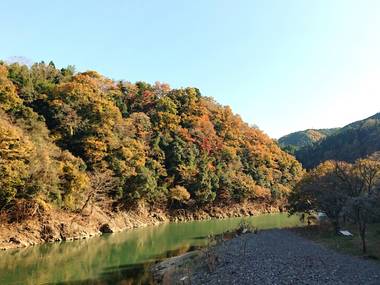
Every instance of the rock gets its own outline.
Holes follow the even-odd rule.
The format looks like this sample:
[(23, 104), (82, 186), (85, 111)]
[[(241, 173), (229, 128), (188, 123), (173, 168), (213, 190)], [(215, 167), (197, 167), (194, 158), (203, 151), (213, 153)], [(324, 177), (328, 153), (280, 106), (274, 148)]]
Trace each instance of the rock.
[(176, 268), (180, 267), (191, 260), (200, 255), (200, 251), (192, 251), (178, 256), (167, 259), (158, 263), (151, 268), (151, 272), (154, 280), (159, 283), (163, 280), (163, 278), (168, 272), (172, 271)]
[(160, 213), (154, 213), (153, 216), (153, 218), (157, 219), (159, 222), (164, 222), (166, 219), (164, 215)]
[(12, 237), (9, 239), (9, 243), (10, 242), (17, 244), (21, 244), (21, 242), (18, 238), (14, 237)]
[(104, 234), (105, 233), (112, 233), (114, 232), (112, 228), (111, 228), (109, 224), (103, 224), (99, 229), (100, 232)]
[(54, 240), (54, 229), (49, 225), (43, 225), (40, 232), (41, 233), (41, 237), (44, 241), (49, 242), (55, 241)]

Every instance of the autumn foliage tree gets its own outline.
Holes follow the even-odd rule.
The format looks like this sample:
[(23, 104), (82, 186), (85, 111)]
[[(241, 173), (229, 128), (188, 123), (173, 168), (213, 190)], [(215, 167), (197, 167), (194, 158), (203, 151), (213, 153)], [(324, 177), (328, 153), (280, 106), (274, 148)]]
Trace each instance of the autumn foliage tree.
[(340, 216), (349, 196), (349, 191), (346, 187), (342, 187), (342, 181), (337, 175), (337, 162), (331, 161), (326, 161), (315, 168), (306, 174), (296, 187), (295, 191), (291, 194), (289, 199), (290, 205), (289, 209), (291, 214), (298, 212), (310, 214), (314, 212), (323, 212), (328, 216), (332, 223), (336, 232), (338, 232), (340, 228)]
[(289, 197), (289, 210), (290, 214), (299, 213), (305, 213), (309, 214), (317, 212), (321, 212), (325, 213), (332, 223), (336, 232), (340, 230), (340, 223), (343, 217), (355, 223), (358, 227), (358, 231), (362, 241), (362, 249), (365, 254), (366, 250), (366, 232), (369, 223), (379, 218), (378, 212), (380, 193), (380, 162), (377, 157), (373, 156), (365, 159), (358, 159), (355, 163), (351, 164), (346, 162), (332, 161), (327, 161), (306, 173)]
[[(28, 199), (37, 199), (69, 211), (82, 212), (101, 200), (101, 205), (114, 205), (127, 206), (145, 204), (151, 207), (184, 207), (188, 204), (206, 208), (213, 205), (246, 202), (252, 203), (283, 204), (302, 173), (302, 167), (292, 156), (282, 151), (275, 142), (259, 130), (248, 125), (228, 107), (220, 105), (211, 98), (203, 97), (197, 88), (171, 89), (167, 84), (138, 82), (113, 81), (94, 71), (75, 73), (73, 66), (57, 69), (53, 63), (46, 64), (42, 62), (29, 67), (17, 64), (0, 64), (0, 86), (1, 134), (4, 138), (0, 145), (0, 153), (19, 153), (11, 158), (2, 155), (0, 163), (2, 170), (0, 196), (3, 207), (22, 196)], [(108, 181), (112, 181), (112, 187), (99, 187), (93, 182), (105, 172)], [(113, 203), (102, 203), (108, 198)]]

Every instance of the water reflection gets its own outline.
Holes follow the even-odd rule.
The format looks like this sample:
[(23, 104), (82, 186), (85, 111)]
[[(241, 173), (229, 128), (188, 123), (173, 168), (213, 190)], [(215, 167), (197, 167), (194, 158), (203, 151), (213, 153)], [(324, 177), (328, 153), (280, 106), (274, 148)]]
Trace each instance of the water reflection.
[[(0, 253), (0, 284), (126, 284), (144, 284), (149, 283), (150, 279), (147, 268), (155, 261), (168, 257), (178, 255), (205, 245), (209, 234), (218, 234), (237, 227), (241, 219), (229, 219), (225, 220), (215, 220), (175, 224), (166, 224), (139, 229), (129, 230), (122, 233), (107, 235), (86, 240), (49, 244), (4, 252)], [(298, 226), (300, 223), (297, 217), (289, 217), (285, 214), (276, 214), (248, 218), (255, 226), (261, 229)]]

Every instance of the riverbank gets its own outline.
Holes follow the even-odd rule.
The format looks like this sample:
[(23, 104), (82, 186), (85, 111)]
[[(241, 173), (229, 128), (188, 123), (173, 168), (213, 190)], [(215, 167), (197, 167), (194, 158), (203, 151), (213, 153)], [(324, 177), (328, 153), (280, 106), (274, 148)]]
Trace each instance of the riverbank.
[(213, 218), (223, 219), (226, 218), (252, 216), (265, 213), (272, 213), (279, 212), (279, 208), (269, 206), (245, 203), (247, 204), (237, 204), (226, 206), (215, 206), (208, 209), (176, 210), (170, 211), (154, 210), (143, 207), (139, 207), (132, 210), (115, 212), (105, 210), (95, 207), (90, 214), (84, 215), (55, 210), (51, 210), (37, 217), (18, 223), (0, 223), (0, 250), (5, 250), (30, 246), (48, 242), (70, 241), (74, 240), (85, 239), (105, 233), (119, 232), (124, 230), (149, 226), (167, 222), (184, 222), (198, 220), (205, 220)]
[(242, 221), (252, 227), (263, 229), (282, 227), (297, 227), (303, 225), (295, 215), (290, 217), (285, 213), (275, 213), (243, 218), (213, 219), (199, 221), (175, 223), (164, 223), (154, 226), (142, 227), (113, 234), (106, 234), (88, 239), (78, 240), (74, 242), (57, 242), (0, 252), (0, 285), (6, 285), (21, 284), (26, 285), (47, 284), (150, 284), (150, 268), (153, 264), (162, 260), (204, 248), (208, 245), (210, 238), (227, 232), (231, 232), (242, 225)]
[(289, 230), (267, 230), (254, 234), (245, 234), (211, 248), (206, 252), (200, 252), (197, 258), (192, 257), (191, 261), (187, 262), (181, 261), (185, 265), (170, 271), (162, 280), (162, 284), (202, 284), (380, 284), (380, 264), (372, 261), (340, 253), (297, 235)]
[(363, 255), (362, 248), (362, 244), (358, 230), (357, 225), (349, 224), (344, 225), (343, 229), (348, 231), (354, 235), (352, 236), (336, 235), (333, 228), (332, 228), (327, 225), (316, 225), (305, 228), (295, 228), (291, 230), (301, 236), (326, 246), (332, 249), (340, 252), (371, 259), (378, 260), (380, 264), (380, 223), (375, 223), (373, 224), (368, 224), (367, 227), (366, 241), (367, 245), (367, 252)]

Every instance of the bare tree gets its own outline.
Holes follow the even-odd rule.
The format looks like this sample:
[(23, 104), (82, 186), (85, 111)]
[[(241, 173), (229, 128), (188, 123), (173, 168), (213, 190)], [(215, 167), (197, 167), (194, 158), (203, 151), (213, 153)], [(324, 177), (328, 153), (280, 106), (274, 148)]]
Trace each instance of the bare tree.
[(366, 191), (369, 196), (371, 195), (379, 178), (380, 174), (380, 162), (375, 160), (367, 159), (357, 160), (356, 164), (360, 177), (362, 180), (366, 188)]
[(375, 160), (367, 159), (359, 159), (350, 167), (349, 171), (340, 171), (341, 176), (344, 181), (349, 181), (350, 187), (357, 187), (352, 189), (354, 193), (347, 202), (344, 213), (349, 217), (357, 224), (362, 244), (362, 250), (365, 254), (367, 250), (366, 239), (367, 225), (372, 221), (375, 215), (376, 199), (375, 187), (377, 182), (380, 178), (380, 162)]
[(90, 207), (91, 209), (89, 215), (91, 215), (93, 211), (93, 207), (94, 203), (100, 204), (103, 202), (108, 201), (109, 194), (111, 190), (115, 188), (117, 184), (117, 178), (115, 178), (112, 171), (108, 169), (95, 169), (90, 175), (91, 187), (84, 204), (83, 205), (80, 212), (83, 214), (86, 208)]

